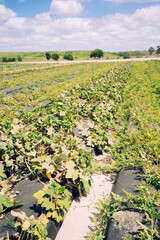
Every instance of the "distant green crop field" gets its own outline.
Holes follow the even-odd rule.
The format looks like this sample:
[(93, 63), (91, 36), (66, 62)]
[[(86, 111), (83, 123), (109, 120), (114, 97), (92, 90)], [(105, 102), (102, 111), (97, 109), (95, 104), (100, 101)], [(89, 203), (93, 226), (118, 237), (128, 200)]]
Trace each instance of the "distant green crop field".
[[(45, 52), (1, 52), (0, 55), (0, 62), (3, 57), (11, 58), (13, 57), (17, 58), (20, 55), (22, 57), (22, 61), (26, 62), (29, 61), (33, 62), (36, 61), (47, 61), (45, 56)], [(88, 60), (90, 59), (90, 55), (91, 51), (71, 51), (71, 52), (73, 56), (74, 60)], [(104, 57), (101, 59), (114, 59), (118, 57), (116, 55), (107, 52), (104, 52)], [(65, 53), (65, 51), (49, 51), (50, 54), (57, 53), (59, 54), (59, 60), (63, 60), (63, 57)], [(49, 60), (52, 61), (53, 61), (53, 59)]]

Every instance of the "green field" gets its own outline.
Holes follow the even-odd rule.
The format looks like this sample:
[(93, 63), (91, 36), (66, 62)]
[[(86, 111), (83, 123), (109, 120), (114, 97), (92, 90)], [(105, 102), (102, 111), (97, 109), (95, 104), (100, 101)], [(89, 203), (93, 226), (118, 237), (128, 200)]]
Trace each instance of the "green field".
[[(10, 58), (15, 57), (16, 59), (19, 54), (22, 58), (22, 61), (26, 62), (43, 61), (47, 61), (45, 56), (45, 52), (1, 52), (0, 55), (0, 60), (4, 57)], [(90, 55), (91, 51), (71, 51), (71, 52), (73, 56), (74, 60), (88, 60), (90, 59)], [(106, 52), (104, 52), (104, 57), (101, 59), (115, 59), (118, 57), (113, 54)], [(47, 51), (51, 54), (56, 53), (58, 53), (59, 57), (59, 60), (64, 60), (63, 57), (65, 53), (65, 51)], [(53, 59), (49, 60), (52, 61), (53, 61)]]
[[(111, 219), (114, 212), (121, 210), (123, 205), (125, 209), (142, 212), (146, 215), (136, 239), (149, 239), (153, 240), (160, 239), (159, 223), (160, 215), (160, 169), (159, 165), (160, 155), (160, 61), (143, 61), (145, 62), (111, 63), (93, 63), (61, 65), (36, 65), (3, 64), (0, 69), (1, 82), (0, 87), (0, 137), (0, 213), (5, 216), (7, 209), (15, 206), (14, 199), (10, 195), (10, 190), (18, 178), (30, 175), (44, 183), (44, 188), (34, 195), (45, 214), (41, 222), (30, 217), (19, 215), (20, 224), (17, 230), (19, 234), (17, 239), (23, 240), (22, 235), (28, 240), (37, 236), (41, 239), (47, 239), (46, 224), (51, 218), (58, 222), (62, 220), (71, 203), (71, 194), (81, 197), (83, 193), (88, 193), (92, 182), (91, 175), (96, 172), (104, 173), (117, 172), (124, 168), (141, 169), (143, 180), (139, 187), (140, 194), (136, 197), (126, 192), (126, 199), (115, 196), (107, 200), (108, 205), (103, 203), (103, 215), (100, 220), (100, 224), (95, 227), (97, 231), (88, 235), (88, 239), (104, 239), (104, 232), (106, 227), (104, 219)], [(107, 163), (96, 162), (93, 152), (98, 155), (109, 154), (110, 158)], [(43, 106), (43, 100), (51, 101), (49, 105)], [(21, 88), (12, 91), (6, 90), (17, 86)], [(36, 107), (29, 110), (25, 107)], [(88, 176), (88, 181), (83, 177)], [(25, 228), (23, 221), (25, 217)]]
[[(23, 62), (36, 62), (47, 61), (45, 55), (46, 52), (0, 52), (0, 60), (1, 62), (3, 57), (10, 58), (16, 58), (17, 63), (18, 62), (17, 59), (18, 56), (21, 56)], [(104, 56), (100, 59), (120, 59), (124, 57), (122, 56), (126, 53), (128, 54), (129, 58), (142, 58), (155, 57), (159, 57), (160, 55), (155, 52), (151, 55), (150, 56), (148, 51), (128, 51), (126, 52), (120, 52), (114, 53), (104, 52)], [(91, 60), (90, 55), (92, 51), (87, 50), (85, 51), (73, 51), (69, 52), (73, 55), (73, 60)], [(59, 61), (64, 60), (65, 51), (47, 51), (52, 55), (53, 53), (57, 53), (59, 56)], [(52, 57), (48, 62), (49, 62), (53, 61)]]

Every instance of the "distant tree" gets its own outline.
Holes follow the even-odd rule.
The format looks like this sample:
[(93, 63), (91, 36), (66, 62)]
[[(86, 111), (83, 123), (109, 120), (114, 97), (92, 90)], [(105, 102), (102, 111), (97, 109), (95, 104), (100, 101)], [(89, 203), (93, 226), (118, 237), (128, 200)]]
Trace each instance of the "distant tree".
[(48, 52), (46, 52), (45, 55), (47, 60), (50, 60), (51, 56), (52, 55)]
[(138, 58), (142, 57), (142, 53), (139, 51), (134, 51), (134, 55)]
[(8, 62), (8, 59), (5, 57), (3, 57), (2, 60), (2, 62)]
[(66, 60), (73, 60), (73, 57), (71, 52), (67, 52), (65, 53), (63, 58)]
[(148, 51), (151, 56), (154, 51), (154, 48), (152, 47), (151, 46), (148, 50)]
[(10, 59), (11, 62), (15, 62), (16, 60), (16, 58), (14, 57)]
[(157, 48), (156, 53), (159, 54), (160, 52), (160, 46), (157, 46)]
[(2, 58), (2, 62), (15, 62), (16, 60), (16, 58), (14, 57), (10, 58), (4, 57)]
[(55, 54), (51, 54), (53, 55), (51, 56), (53, 60), (58, 61), (59, 57), (60, 56), (56, 53), (53, 53)]
[(20, 63), (22, 61), (22, 57), (19, 55), (18, 55), (17, 59)]
[(8, 58), (8, 62), (15, 62), (16, 60), (16, 58), (14, 57), (10, 58)]
[(95, 49), (95, 50), (91, 52), (90, 57), (90, 58), (94, 57), (95, 58), (100, 58), (104, 56), (104, 52), (100, 49)]
[(128, 52), (124, 52), (123, 55), (123, 59), (127, 59), (131, 57), (130, 56)]
[(96, 58), (96, 56), (95, 51), (92, 51), (90, 55), (90, 58), (94, 58), (92, 57)]

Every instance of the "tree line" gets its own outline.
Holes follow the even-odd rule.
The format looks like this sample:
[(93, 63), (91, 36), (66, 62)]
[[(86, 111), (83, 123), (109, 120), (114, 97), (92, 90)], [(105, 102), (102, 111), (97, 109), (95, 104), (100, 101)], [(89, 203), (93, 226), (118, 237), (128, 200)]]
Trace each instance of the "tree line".
[[(95, 58), (100, 58), (104, 56), (104, 52), (100, 49), (95, 49), (95, 50), (91, 52), (90, 57), (90, 58), (94, 57)], [(60, 60), (59, 59), (59, 54), (55, 53), (51, 54), (48, 52), (46, 52), (45, 55), (47, 60), (50, 60), (51, 58), (56, 61)], [(63, 59), (68, 60), (73, 60), (73, 57), (72, 52), (65, 52), (64, 57), (63, 55)]]
[(146, 56), (147, 58), (148, 54), (151, 55), (154, 53), (156, 54), (160, 54), (160, 46), (157, 46), (157, 49), (155, 49), (152, 47), (149, 48), (148, 51), (144, 50), (145, 51), (133, 51), (117, 52), (113, 52), (113, 54), (119, 57), (123, 57), (121, 58), (125, 59), (129, 58), (134, 57), (138, 58)]
[(16, 62), (16, 60), (20, 62), (22, 61), (22, 57), (19, 55), (17, 58), (15, 57), (10, 58), (12, 57), (4, 57), (2, 58), (2, 62)]
[[(131, 51), (122, 52), (118, 52), (112, 53), (119, 57), (121, 57), (125, 59), (132, 57), (141, 57), (148, 54), (146, 53), (148, 52), (151, 56), (153, 53), (160, 54), (160, 46), (157, 46), (157, 49), (155, 49), (152, 47), (149, 48), (148, 51)], [(95, 58), (99, 59), (104, 56), (104, 52), (100, 49), (96, 49), (90, 52), (90, 58)], [(22, 56), (18, 55), (20, 56), (9, 58), (11, 57), (4, 57), (2, 58), (2, 62), (13, 62), (17, 61), (21, 62), (22, 60)], [(59, 55), (58, 53), (54, 53), (46, 52), (45, 55), (46, 59), (48, 60), (52, 59), (56, 61), (60, 60), (59, 59)], [(64, 53), (63, 59), (67, 60), (71, 60), (72, 61), (74, 59), (71, 51), (68, 51)]]

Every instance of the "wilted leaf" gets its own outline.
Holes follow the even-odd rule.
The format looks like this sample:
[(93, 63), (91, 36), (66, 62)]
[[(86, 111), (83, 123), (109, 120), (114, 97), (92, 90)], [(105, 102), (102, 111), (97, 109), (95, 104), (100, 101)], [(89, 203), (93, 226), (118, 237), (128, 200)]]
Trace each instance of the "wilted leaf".
[(12, 124), (12, 128), (13, 128), (11, 131), (12, 134), (16, 134), (20, 128), (20, 126)]
[(68, 154), (69, 156), (70, 151), (68, 150), (63, 146), (61, 148), (63, 153), (67, 156)]
[(66, 112), (67, 111), (60, 111), (60, 116), (65, 116)]
[(50, 127), (48, 128), (47, 129), (48, 136), (49, 134), (51, 136), (53, 132), (53, 127)]
[(27, 231), (30, 227), (30, 222), (26, 220), (25, 220), (22, 225), (22, 229), (23, 231)]
[(49, 221), (46, 217), (46, 215), (45, 214), (41, 214), (39, 218), (38, 217), (38, 222), (43, 224), (47, 224)]
[(17, 217), (23, 221), (26, 219), (26, 214), (23, 212), (16, 212), (12, 210), (11, 213), (12, 216)]
[(87, 123), (89, 128), (92, 128), (90, 129), (94, 128), (94, 121), (89, 120), (91, 121), (89, 121), (88, 119)]
[(69, 183), (64, 184), (71, 189), (73, 189), (73, 184)]

